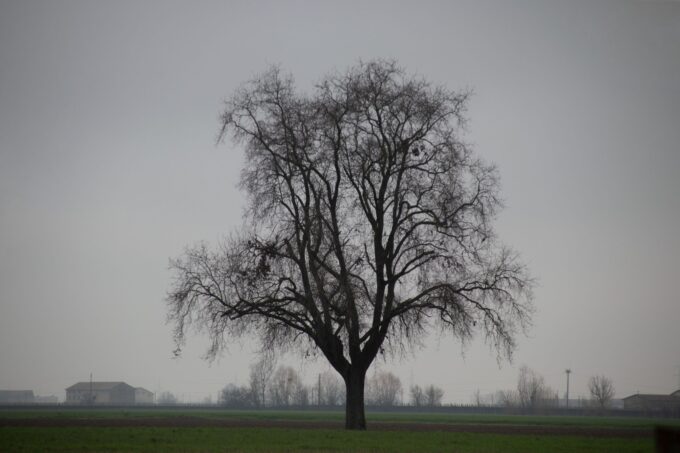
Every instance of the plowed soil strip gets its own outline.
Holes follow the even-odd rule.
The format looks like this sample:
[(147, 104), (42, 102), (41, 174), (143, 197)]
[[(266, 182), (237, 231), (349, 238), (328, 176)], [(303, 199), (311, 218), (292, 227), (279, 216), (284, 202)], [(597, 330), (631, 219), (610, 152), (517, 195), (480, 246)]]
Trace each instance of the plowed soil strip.
[[(343, 429), (343, 423), (334, 421), (256, 420), (252, 419), (215, 419), (186, 416), (178, 417), (101, 419), (91, 418), (50, 418), (0, 419), (0, 427), (145, 427), (190, 428), (220, 427), (225, 428), (271, 428), (294, 429)], [(380, 431), (438, 431), (468, 433), (519, 435), (536, 435), (582, 436), (602, 438), (645, 438), (652, 437), (653, 433), (652, 429), (634, 428), (567, 426), (524, 425), (496, 424), (468, 424), (389, 422), (369, 422), (369, 429)]]

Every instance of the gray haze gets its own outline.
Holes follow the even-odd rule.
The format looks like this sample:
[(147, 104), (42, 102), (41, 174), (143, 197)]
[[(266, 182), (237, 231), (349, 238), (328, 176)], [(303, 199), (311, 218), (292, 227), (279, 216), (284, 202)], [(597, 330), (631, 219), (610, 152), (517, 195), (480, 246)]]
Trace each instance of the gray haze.
[[(256, 342), (235, 343), (216, 363), (201, 361), (207, 343), (200, 337), (191, 340), (182, 357), (174, 360), (170, 326), (165, 325), (164, 295), (169, 286), (168, 258), (180, 254), (184, 246), (202, 240), (214, 243), (241, 223), (242, 196), (236, 188), (242, 156), (235, 145), (215, 146), (221, 102), (242, 82), (272, 63), (281, 63), (306, 90), (325, 73), (374, 57), (397, 58), (407, 69), (451, 88), (474, 88), (467, 139), (484, 158), (499, 164), (506, 207), (497, 222), (500, 238), (520, 251), (538, 280), (534, 328), (520, 342), (513, 363), (499, 362), (481, 339), (463, 348), (452, 338), (433, 336), (417, 354), (377, 364), (400, 375), (405, 385), (433, 383), (444, 388), (446, 401), (467, 402), (477, 388), (483, 393), (514, 386), (519, 366), (527, 363), (563, 394), (566, 367), (573, 369), (571, 395), (586, 395), (588, 376), (601, 373), (613, 378), (618, 398), (638, 391), (668, 393), (679, 388), (680, 344), (680, 106), (680, 2), (333, 2), (5, 1), (0, 1), (0, 389), (25, 389), (64, 397), (64, 388), (80, 380), (120, 380), (155, 391), (168, 389), (187, 401), (214, 395), (227, 381), (245, 383)], [(293, 356), (285, 359), (312, 380), (315, 372), (328, 366)]]

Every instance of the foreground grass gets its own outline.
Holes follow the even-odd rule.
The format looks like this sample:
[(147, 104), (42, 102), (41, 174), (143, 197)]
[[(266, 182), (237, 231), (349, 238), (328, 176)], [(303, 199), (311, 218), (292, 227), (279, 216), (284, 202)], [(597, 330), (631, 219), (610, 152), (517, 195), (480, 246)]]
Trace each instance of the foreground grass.
[(358, 452), (446, 452), (469, 453), (596, 453), (614, 453), (653, 452), (653, 443), (652, 439), (627, 439), (613, 438), (605, 439), (575, 436), (536, 436), (433, 432), (410, 432), (406, 431), (388, 432), (369, 431), (365, 432), (350, 432), (339, 430), (311, 430), (268, 428), (48, 428), (0, 427), (0, 452), (222, 452)]
[[(82, 409), (70, 409), (53, 408), (49, 409), (12, 410), (0, 411), (0, 418), (108, 418), (112, 419), (131, 418), (161, 418), (187, 416), (214, 419), (230, 419), (253, 420), (344, 421), (344, 411), (324, 411), (302, 410), (281, 411), (269, 410), (257, 411), (216, 409), (212, 410), (180, 408), (168, 409), (110, 409), (104, 408)], [(369, 424), (374, 421), (395, 422), (424, 423), (485, 424), (552, 426), (579, 426), (641, 429), (650, 428), (660, 423), (669, 426), (680, 426), (680, 419), (662, 419), (631, 417), (569, 416), (520, 415), (429, 413), (388, 412), (369, 412), (366, 417)]]

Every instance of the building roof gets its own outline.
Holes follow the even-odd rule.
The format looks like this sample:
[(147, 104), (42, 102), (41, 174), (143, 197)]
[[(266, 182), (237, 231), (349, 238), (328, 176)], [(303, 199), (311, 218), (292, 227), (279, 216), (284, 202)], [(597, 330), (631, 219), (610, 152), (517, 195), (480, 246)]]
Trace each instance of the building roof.
[(669, 395), (649, 394), (636, 394), (623, 398), (623, 400), (629, 400), (627, 399), (637, 398), (649, 401), (668, 401), (666, 400), (675, 401), (680, 395), (680, 390)]
[(135, 387), (135, 391), (137, 391), (149, 393), (154, 393), (142, 387)]
[(33, 390), (0, 390), (0, 395), (7, 396), (29, 396), (33, 397)]
[(68, 391), (90, 391), (90, 389), (93, 391), (100, 391), (111, 390), (119, 386), (123, 386), (132, 387), (124, 382), (120, 381), (116, 382), (79, 382), (65, 389)]

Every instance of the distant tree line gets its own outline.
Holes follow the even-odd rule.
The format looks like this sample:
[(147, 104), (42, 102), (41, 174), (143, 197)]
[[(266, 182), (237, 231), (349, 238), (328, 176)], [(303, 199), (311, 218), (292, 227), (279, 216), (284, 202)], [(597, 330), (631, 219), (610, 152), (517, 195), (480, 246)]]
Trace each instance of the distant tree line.
[[(558, 407), (559, 401), (559, 396), (558, 392), (546, 384), (544, 377), (524, 364), (520, 369), (516, 389), (502, 390), (483, 395), (479, 390), (475, 391), (472, 397), (473, 404), (480, 407), (485, 406), (491, 406), (513, 408), (518, 408), (524, 410), (533, 410)], [(615, 392), (612, 380), (604, 375), (590, 377), (588, 384), (590, 395), (590, 400), (583, 402), (580, 407), (587, 407), (605, 409), (610, 407)]]
[[(305, 384), (297, 371), (290, 366), (282, 365), (277, 367), (273, 359), (266, 357), (251, 365), (248, 385), (227, 384), (220, 392), (217, 403), (225, 407), (240, 408), (332, 406), (339, 407), (345, 405), (345, 386), (337, 374), (330, 370), (319, 374), (313, 383)], [(503, 407), (530, 411), (558, 407), (559, 399), (558, 392), (546, 384), (545, 377), (525, 365), (520, 368), (516, 388), (482, 394), (478, 389), (472, 396), (472, 405), (480, 407)], [(444, 390), (432, 384), (421, 386), (416, 384), (409, 387), (406, 397), (400, 378), (391, 372), (378, 371), (366, 379), (366, 405), (384, 407), (408, 406), (425, 408), (442, 406)], [(604, 375), (594, 375), (587, 380), (591, 399), (579, 402), (579, 407), (604, 410), (610, 408), (615, 392), (612, 380)], [(160, 405), (178, 405), (178, 400), (171, 392), (165, 391), (157, 396), (156, 403)], [(213, 404), (212, 397), (207, 397), (202, 404)]]
[(442, 389), (433, 385), (426, 386), (422, 388), (418, 385), (415, 385), (410, 388), (411, 405), (417, 407), (432, 407), (441, 406), (444, 393)]
[[(284, 365), (276, 366), (271, 359), (264, 358), (251, 366), (248, 385), (227, 384), (220, 392), (218, 402), (221, 406), (237, 408), (290, 407), (329, 406), (343, 406), (345, 402), (345, 386), (337, 374), (331, 371), (321, 372), (313, 383), (305, 384), (299, 374), (294, 368)], [(366, 405), (385, 407), (408, 405), (419, 407), (441, 406), (444, 393), (442, 389), (433, 385), (423, 386), (415, 385), (410, 388), (410, 399), (404, 400), (402, 381), (393, 372), (379, 371), (366, 379)]]
[(172, 393), (168, 391), (164, 391), (158, 395), (156, 399), (156, 403), (160, 405), (174, 405), (178, 403), (176, 396)]

